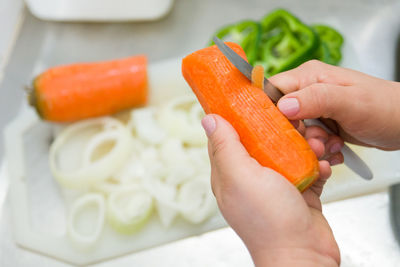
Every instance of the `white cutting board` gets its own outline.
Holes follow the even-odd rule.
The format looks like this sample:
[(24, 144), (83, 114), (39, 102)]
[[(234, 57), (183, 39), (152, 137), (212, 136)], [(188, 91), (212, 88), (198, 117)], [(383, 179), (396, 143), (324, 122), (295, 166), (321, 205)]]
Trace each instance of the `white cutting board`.
[[(137, 233), (130, 236), (119, 235), (106, 224), (98, 245), (89, 251), (83, 252), (73, 246), (65, 233), (66, 208), (70, 203), (63, 202), (74, 198), (60, 188), (51, 176), (48, 169), (48, 149), (51, 142), (54, 126), (40, 121), (32, 109), (28, 107), (24, 107), (19, 116), (12, 122), (8, 126), (5, 133), (7, 166), (10, 183), (10, 197), (12, 208), (13, 224), (17, 243), (23, 247), (73, 264), (84, 265), (101, 261), (159, 245), (227, 226), (222, 216), (218, 213), (204, 223), (195, 225), (178, 218), (169, 229), (165, 229), (160, 223), (155, 214), (147, 225)], [(180, 60), (175, 59), (149, 66), (150, 96), (150, 105), (160, 103), (175, 96), (192, 93), (180, 74)]]
[[(82, 265), (101, 261), (159, 245), (227, 226), (220, 213), (201, 225), (193, 225), (182, 220), (177, 220), (170, 229), (164, 229), (154, 216), (143, 230), (131, 236), (123, 236), (116, 233), (106, 225), (102, 236), (98, 245), (91, 251), (83, 252), (73, 247), (65, 234), (66, 205), (59, 187), (49, 173), (48, 160), (48, 151), (53, 132), (53, 126), (40, 121), (31, 108), (24, 107), (19, 116), (9, 124), (5, 132), (7, 165), (10, 183), (10, 194), (13, 216), (13, 223), (16, 241), (20, 245), (34, 251), (62, 260), (72, 263)], [(365, 149), (359, 154), (370, 164), (375, 176), (374, 181), (364, 181), (346, 169), (334, 171), (333, 177), (329, 181), (323, 196), (324, 201), (333, 201), (382, 189), (391, 184), (400, 181), (400, 152), (383, 152), (372, 149)], [(190, 92), (189, 88), (181, 75), (181, 59), (173, 59), (149, 65), (150, 93), (150, 104), (160, 103), (169, 98)]]

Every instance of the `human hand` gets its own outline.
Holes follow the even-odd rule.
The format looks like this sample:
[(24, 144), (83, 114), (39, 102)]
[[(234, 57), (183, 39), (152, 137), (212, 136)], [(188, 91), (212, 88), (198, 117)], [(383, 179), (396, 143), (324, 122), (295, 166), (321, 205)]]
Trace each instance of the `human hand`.
[[(322, 117), (336, 121), (340, 137), (344, 140), (355, 144), (375, 147), (386, 150), (393, 150), (400, 149), (400, 83), (379, 79), (353, 70), (332, 66), (318, 61), (312, 60), (292, 70), (278, 74), (270, 78), (271, 83), (287, 94), (278, 103), (278, 109), (291, 120), (298, 120)], [(334, 146), (333, 142), (327, 144), (328, 151), (333, 148), (336, 155), (336, 161), (341, 159), (337, 149), (340, 144), (340, 140), (336, 139), (338, 145)], [(315, 128), (313, 132), (323, 136), (322, 130)]]
[[(284, 177), (271, 169), (262, 166), (248, 154), (246, 150), (239, 140), (239, 136), (230, 124), (218, 115), (208, 115), (201, 121), (209, 139), (209, 153), (211, 164), (211, 177), (212, 187), (220, 209), (226, 220), (242, 239), (246, 245), (253, 259), (256, 266), (338, 266), (340, 261), (339, 250), (330, 228), (321, 211), (321, 203), (319, 199), (323, 185), (331, 173), (328, 161), (320, 161), (320, 178), (307, 190), (302, 194)], [(324, 155), (324, 148), (320, 138), (314, 131), (308, 141), (311, 147), (319, 158)]]

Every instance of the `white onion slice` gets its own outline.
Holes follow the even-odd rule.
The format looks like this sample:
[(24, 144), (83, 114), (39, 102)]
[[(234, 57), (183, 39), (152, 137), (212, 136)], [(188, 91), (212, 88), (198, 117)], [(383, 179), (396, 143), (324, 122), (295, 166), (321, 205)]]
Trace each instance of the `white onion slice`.
[(112, 177), (105, 180), (94, 183), (91, 187), (91, 189), (104, 194), (108, 195), (123, 188), (127, 185), (141, 185), (143, 177), (146, 175), (146, 171), (139, 157), (139, 151), (144, 148), (143, 144), (139, 143), (136, 139), (133, 139), (133, 144), (132, 152), (128, 159), (125, 162), (122, 167), (112, 174)]
[(157, 178), (152, 177), (148, 177), (143, 180), (143, 185), (146, 190), (156, 199), (156, 205), (158, 213), (159, 218), (162, 225), (167, 228), (171, 225), (177, 215), (178, 215), (179, 207), (176, 201), (177, 190), (176, 186), (166, 183)]
[(154, 198), (170, 208), (179, 210), (179, 207), (176, 201), (177, 190), (176, 186), (166, 183), (160, 179), (158, 178), (150, 177), (146, 177), (148, 178), (143, 179), (143, 186), (148, 193), (154, 197)]
[(107, 196), (108, 195), (114, 192), (119, 190), (124, 187), (123, 185), (107, 181), (104, 181), (98, 182), (92, 185), (91, 189), (96, 192), (101, 193)]
[(118, 232), (124, 234), (131, 234), (137, 231), (144, 226), (152, 213), (153, 209), (153, 197), (145, 191), (141, 186), (126, 186), (125, 188), (111, 193), (108, 198), (107, 203), (107, 218), (111, 226)]
[(120, 170), (116, 172), (113, 176), (119, 183), (124, 184), (136, 183), (140, 183), (141, 181), (145, 176), (147, 171), (146, 170), (142, 162), (137, 158), (138, 159), (132, 160), (134, 159), (129, 160)]
[(149, 107), (145, 108), (137, 109), (132, 109), (130, 121), (128, 123), (128, 127), (135, 131), (139, 139), (140, 139), (149, 144), (160, 144), (166, 137), (166, 132), (158, 124), (155, 118), (155, 112), (153, 108)]
[(139, 158), (142, 163), (144, 168), (146, 172), (146, 176), (159, 177), (164, 177), (166, 174), (166, 169), (165, 165), (161, 159), (160, 160), (160, 155), (159, 150), (158, 148), (149, 146), (151, 147), (144, 148), (139, 157)]
[[(96, 182), (101, 181), (106, 179), (122, 165), (131, 152), (132, 142), (131, 134), (125, 126), (117, 120), (109, 117), (93, 119), (75, 123), (67, 127), (56, 139), (50, 148), (49, 158), (51, 170), (56, 180), (63, 186), (70, 188), (84, 188)], [(85, 128), (98, 126), (103, 128), (102, 132), (95, 134), (89, 142), (84, 153), (85, 160), (85, 164), (78, 169), (73, 171), (69, 171), (61, 170), (56, 162), (58, 152), (67, 141)], [(109, 152), (99, 159), (95, 161), (90, 161), (90, 157), (97, 146), (102, 144), (105, 140), (113, 140), (115, 143)]]
[[(216, 212), (216, 202), (211, 190), (209, 179), (210, 167), (206, 145), (207, 139), (201, 125), (201, 119), (204, 115), (202, 108), (193, 95), (176, 98), (157, 108), (149, 107), (130, 111), (126, 126), (117, 119), (110, 117), (93, 119), (71, 124), (58, 134), (50, 149), (50, 168), (56, 180), (64, 187), (94, 191), (98, 193), (86, 193), (74, 202), (68, 220), (68, 235), (80, 247), (91, 247), (100, 236), (106, 215), (109, 223), (117, 231), (124, 234), (134, 233), (146, 224), (155, 207), (162, 226), (169, 228), (179, 214), (194, 225), (203, 222)], [(93, 230), (88, 234), (76, 227), (77, 217), (88, 208), (94, 207), (98, 213)], [(73, 159), (77, 149), (76, 158), (82, 165), (72, 170), (60, 168), (59, 159)]]
[(93, 184), (92, 184), (90, 189), (96, 192), (101, 193), (107, 196), (108, 195), (112, 193), (120, 190), (126, 187), (127, 186), (141, 186), (142, 188), (142, 184), (141, 180), (136, 181), (132, 181), (129, 183), (122, 183), (117, 179), (111, 178), (106, 180), (97, 182)]
[(188, 156), (182, 142), (178, 139), (171, 138), (166, 140), (160, 147), (160, 157), (165, 167), (165, 178), (166, 182), (174, 185), (178, 185), (191, 178), (195, 175), (195, 170), (192, 163), (188, 160)]
[(100, 132), (94, 135), (88, 142), (83, 152), (82, 163), (83, 166), (87, 166), (93, 163), (92, 157), (96, 155), (95, 154), (96, 149), (108, 141), (115, 141), (115, 142), (121, 137), (121, 133), (119, 131), (111, 130), (105, 130), (107, 131)]
[(211, 173), (211, 169), (210, 162), (208, 154), (208, 151), (206, 146), (202, 147), (193, 147), (186, 149), (187, 159), (190, 165), (193, 166), (193, 171), (197, 173), (198, 174), (204, 174), (208, 176), (209, 177)]
[(164, 228), (169, 228), (175, 219), (178, 214), (178, 211), (174, 208), (172, 208), (168, 205), (167, 205), (160, 201), (156, 200), (156, 205), (157, 211), (161, 224)]
[(192, 223), (197, 224), (203, 222), (215, 213), (217, 207), (216, 205), (216, 201), (212, 193), (210, 184), (208, 179), (202, 178), (198, 178), (185, 182), (180, 188), (177, 198), (180, 208), (181, 213), (184, 218)]
[(142, 161), (141, 155), (145, 149), (146, 151), (146, 146), (137, 139), (133, 137), (133, 142), (132, 153), (119, 170), (118, 170), (113, 174), (113, 178), (122, 184), (136, 183), (141, 181), (147, 172), (146, 168)]
[(176, 98), (175, 98), (165, 104), (160, 110), (158, 114), (158, 118), (161, 126), (167, 130), (170, 135), (183, 141), (185, 144), (198, 146), (200, 145), (204, 145), (208, 142), (204, 132), (201, 126), (201, 115), (202, 109), (194, 95), (188, 95)]
[[(73, 203), (68, 217), (67, 230), (68, 235), (72, 242), (78, 247), (82, 249), (88, 249), (94, 245), (99, 238), (102, 232), (104, 223), (105, 215), (105, 201), (104, 197), (100, 194), (92, 193), (87, 193), (79, 198)], [(85, 233), (77, 227), (77, 223), (80, 217), (87, 215), (90, 208), (94, 208), (96, 211), (96, 217), (94, 221), (86, 222), (90, 227), (90, 233)]]

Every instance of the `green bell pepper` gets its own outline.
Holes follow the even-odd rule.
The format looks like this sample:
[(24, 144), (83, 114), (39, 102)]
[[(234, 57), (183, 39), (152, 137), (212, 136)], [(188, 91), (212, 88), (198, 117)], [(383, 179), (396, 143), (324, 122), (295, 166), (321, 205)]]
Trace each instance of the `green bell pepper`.
[[(266, 76), (270, 76), (286, 70), (294, 68), (311, 59), (318, 59), (329, 64), (337, 65), (340, 61), (342, 56), (341, 51), (343, 40), (342, 35), (334, 29), (325, 25), (317, 25), (309, 26), (303, 23), (295, 16), (289, 12), (283, 9), (277, 9), (268, 14), (259, 22), (248, 20), (226, 26), (219, 30), (214, 35), (225, 41), (232, 41), (238, 43), (244, 50), (247, 56), (249, 63), (253, 65), (259, 64), (264, 66)], [(211, 40), (208, 45), (215, 44)]]
[[(246, 20), (236, 24), (225, 26), (218, 31), (212, 36), (216, 36), (224, 41), (231, 41), (237, 43), (242, 47), (246, 54), (249, 63), (252, 64), (256, 61), (260, 43), (261, 38), (261, 25), (258, 23), (250, 20)], [(215, 43), (211, 40), (208, 45), (212, 45)]]
[(338, 65), (342, 57), (341, 49), (343, 42), (343, 38), (341, 34), (331, 27), (324, 25), (312, 25), (312, 27), (319, 37), (320, 41), (320, 46), (315, 54), (315, 58), (320, 60), (326, 63), (334, 65)]
[(296, 67), (304, 62), (313, 58), (315, 51), (319, 46), (319, 40), (317, 34), (308, 26), (304, 24), (297, 18), (287, 11), (282, 9), (278, 9), (269, 14), (261, 20), (262, 29), (261, 50), (257, 59), (257, 63), (263, 65), (266, 71), (266, 75), (270, 76), (283, 71)]

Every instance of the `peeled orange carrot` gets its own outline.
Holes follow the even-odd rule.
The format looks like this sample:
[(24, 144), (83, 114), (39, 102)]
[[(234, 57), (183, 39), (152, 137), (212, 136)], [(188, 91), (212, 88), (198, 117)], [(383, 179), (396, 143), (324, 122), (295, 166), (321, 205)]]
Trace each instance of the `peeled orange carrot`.
[(35, 78), (32, 90), (29, 94), (29, 100), (31, 105), (35, 107), (39, 115), (46, 120), (58, 122), (68, 122), (88, 118), (112, 114), (125, 109), (144, 105), (148, 97), (147, 58), (141, 55), (127, 58), (109, 61), (90, 63), (80, 63), (55, 67), (49, 69)]
[[(319, 176), (318, 160), (306, 141), (271, 101), (263, 91), (256, 87), (230, 63), (215, 45), (195, 52), (184, 58), (182, 64), (182, 74), (193, 90), (206, 113), (218, 114), (231, 123), (238, 133), (241, 141), (251, 156), (257, 160), (261, 165), (271, 168), (283, 175), (302, 192), (309, 187)], [(244, 52), (239, 45), (232, 43), (227, 43), (233, 50), (245, 58)]]

